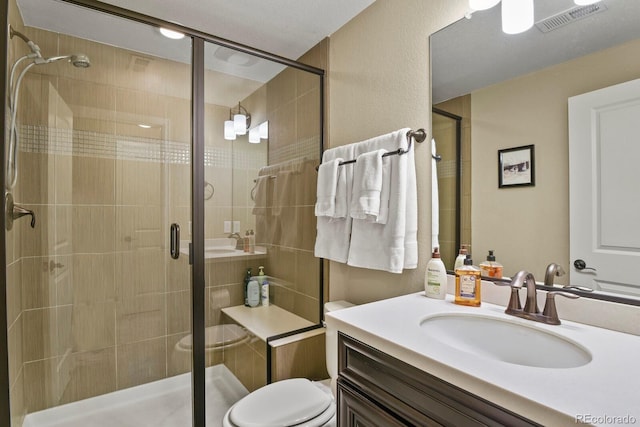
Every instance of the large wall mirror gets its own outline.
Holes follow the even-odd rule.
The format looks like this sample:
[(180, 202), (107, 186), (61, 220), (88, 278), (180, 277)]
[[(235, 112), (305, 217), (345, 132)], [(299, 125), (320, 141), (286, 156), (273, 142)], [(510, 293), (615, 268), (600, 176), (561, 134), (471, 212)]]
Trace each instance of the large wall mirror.
[[(524, 33), (509, 35), (502, 33), (500, 7), (475, 12), (431, 36), (432, 98), (434, 108), (461, 118), (458, 181), (453, 185), (440, 185), (441, 201), (452, 191), (459, 192), (458, 225), (448, 226), (453, 220), (441, 220), (440, 240), (455, 242), (446, 233), (457, 234), (460, 243), (470, 243), (475, 265), (483, 262), (489, 250), (494, 250), (497, 260), (504, 265), (504, 275), (511, 276), (520, 270), (529, 270), (542, 282), (548, 263), (559, 263), (568, 274), (556, 278), (556, 283), (587, 286), (596, 294), (640, 297), (640, 282), (631, 276), (603, 286), (597, 278), (600, 271), (576, 269), (570, 249), (570, 234), (591, 233), (590, 225), (578, 226), (571, 221), (570, 190), (574, 188), (571, 180), (569, 138), (569, 98), (640, 78), (640, 2), (636, 0), (603, 0), (589, 6), (576, 6), (573, 0), (535, 0), (535, 25)], [(499, 150), (529, 145), (535, 146), (535, 185), (499, 188)], [(441, 117), (434, 113), (434, 134), (440, 151), (444, 151), (448, 139), (455, 140), (450, 125), (443, 124), (442, 137), (438, 133)], [(439, 182), (445, 182), (451, 168), (438, 164)], [(640, 251), (632, 249), (633, 262), (629, 266), (638, 265)], [(638, 214), (625, 207), (621, 215), (630, 218)], [(632, 157), (635, 152), (632, 135), (627, 146)], [(629, 195), (637, 206), (640, 193), (636, 191)], [(585, 257), (587, 267), (593, 266), (593, 261)], [(453, 215), (444, 210), (441, 202), (441, 215)], [(456, 206), (445, 202), (444, 208)]]

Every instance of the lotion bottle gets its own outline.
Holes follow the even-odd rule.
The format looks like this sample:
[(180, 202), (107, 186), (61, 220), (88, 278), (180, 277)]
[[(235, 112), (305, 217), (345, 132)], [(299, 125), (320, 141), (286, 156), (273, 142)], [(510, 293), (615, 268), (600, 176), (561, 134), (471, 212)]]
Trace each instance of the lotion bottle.
[(462, 305), (478, 307), (481, 305), (481, 270), (472, 264), (471, 254), (467, 254), (463, 266), (455, 270), (456, 275), (455, 282), (456, 280), (455, 298), (454, 302), (457, 304)]
[(260, 286), (258, 283), (258, 281), (253, 278), (248, 283), (247, 291), (248, 305), (251, 307), (257, 307), (260, 303)]
[(427, 264), (425, 276), (425, 293), (427, 297), (439, 299), (445, 299), (447, 288), (447, 278), (446, 269), (439, 252), (439, 248), (435, 246), (432, 257)]
[(454, 265), (454, 271), (463, 266), (464, 265), (464, 261), (468, 252), (467, 247), (467, 246), (463, 244), (460, 248), (459, 253), (455, 260)]
[(482, 275), (485, 276), (495, 278), (502, 278), (503, 267), (501, 263), (496, 262), (496, 259), (493, 250), (488, 250), (489, 253), (485, 261), (481, 263), (479, 267), (480, 267)]

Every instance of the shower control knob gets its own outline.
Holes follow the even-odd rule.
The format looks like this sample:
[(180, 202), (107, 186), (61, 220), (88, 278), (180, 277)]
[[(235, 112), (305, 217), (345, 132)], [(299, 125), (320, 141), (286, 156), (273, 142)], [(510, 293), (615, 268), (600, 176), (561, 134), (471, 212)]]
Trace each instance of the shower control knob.
[(51, 273), (57, 268), (63, 268), (64, 266), (63, 264), (54, 262), (53, 260), (50, 260), (49, 265), (49, 270)]

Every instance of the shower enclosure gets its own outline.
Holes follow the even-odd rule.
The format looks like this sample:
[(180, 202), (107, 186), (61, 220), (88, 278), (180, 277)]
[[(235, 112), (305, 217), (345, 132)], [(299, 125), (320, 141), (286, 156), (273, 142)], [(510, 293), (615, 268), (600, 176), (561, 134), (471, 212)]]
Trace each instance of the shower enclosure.
[[(2, 302), (1, 307), (0, 380), (8, 394), (0, 397), (0, 425), (29, 426), (114, 425), (218, 425), (227, 408), (246, 393), (270, 381), (299, 373), (297, 365), (324, 364), (324, 360), (279, 358), (281, 338), (303, 330), (312, 335), (319, 330), (323, 298), (321, 261), (313, 257), (315, 173), (322, 149), (323, 121), (323, 71), (316, 68), (94, 1), (10, 0), (3, 43), (6, 60), (4, 149), (5, 223), (2, 234), (4, 249)], [(261, 265), (268, 276), (271, 306), (244, 307), (244, 275), (249, 267), (255, 276)], [(287, 322), (260, 334), (245, 317), (260, 310), (286, 316)], [(246, 114), (245, 128), (236, 130), (235, 140), (224, 139), (225, 122), (238, 111)], [(326, 59), (326, 45), (320, 44), (300, 60), (321, 67)], [(181, 39), (166, 40), (157, 29), (162, 25), (187, 34)], [(255, 246), (245, 253), (244, 240), (246, 230), (253, 230)], [(15, 205), (6, 210), (9, 193)], [(323, 372), (301, 374), (321, 377)]]

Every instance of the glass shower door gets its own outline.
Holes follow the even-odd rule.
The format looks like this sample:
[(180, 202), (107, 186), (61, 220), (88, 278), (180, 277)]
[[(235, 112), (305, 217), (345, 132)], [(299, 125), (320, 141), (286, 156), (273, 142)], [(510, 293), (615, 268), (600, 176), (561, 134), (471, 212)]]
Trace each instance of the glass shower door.
[[(191, 425), (192, 415), (190, 330), (191, 326), (191, 269), (187, 255), (191, 214), (191, 39), (171, 41), (160, 36), (157, 28), (57, 1), (41, 1), (38, 8), (20, 8), (10, 1), (9, 20), (13, 29), (39, 46), (44, 62), (29, 66), (31, 59), (25, 58), (16, 65), (16, 78), (25, 70), (11, 105), (17, 112), (8, 127), (15, 130), (17, 183), (7, 189), (17, 205), (34, 213), (36, 220), (32, 229), (28, 216), (16, 220), (6, 232), (9, 387), (13, 426), (64, 425), (109, 425), (134, 426), (153, 425)], [(29, 46), (18, 36), (9, 39), (8, 68), (29, 53)], [(176, 260), (170, 256), (170, 226), (173, 222), (180, 225), (183, 244)], [(73, 24), (80, 20), (86, 24), (82, 29)]]

